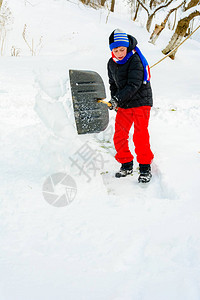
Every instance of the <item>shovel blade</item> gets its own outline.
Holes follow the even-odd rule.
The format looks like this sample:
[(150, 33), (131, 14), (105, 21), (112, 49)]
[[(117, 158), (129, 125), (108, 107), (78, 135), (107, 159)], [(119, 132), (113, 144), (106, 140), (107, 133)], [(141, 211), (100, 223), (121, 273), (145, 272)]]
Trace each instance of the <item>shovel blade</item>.
[(78, 134), (97, 133), (105, 130), (109, 122), (109, 115), (107, 105), (96, 102), (100, 99), (106, 98), (105, 87), (102, 79), (100, 75), (94, 71), (76, 70), (69, 70), (70, 83), (71, 87), (72, 98), (75, 120)]

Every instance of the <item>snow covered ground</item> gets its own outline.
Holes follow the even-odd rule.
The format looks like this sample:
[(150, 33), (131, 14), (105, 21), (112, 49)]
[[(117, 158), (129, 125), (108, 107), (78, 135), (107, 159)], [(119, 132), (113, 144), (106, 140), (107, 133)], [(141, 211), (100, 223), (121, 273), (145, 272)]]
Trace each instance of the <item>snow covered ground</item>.
[[(199, 198), (200, 188), (199, 181), (200, 159), (200, 84), (199, 64), (200, 58), (200, 43), (194, 40), (187, 41), (179, 50), (175, 61), (167, 59), (151, 70), (154, 104), (151, 115), (150, 130), (152, 149), (156, 155), (153, 165), (153, 178), (151, 184), (143, 188), (137, 184), (137, 162), (135, 162), (133, 176), (117, 180), (113, 176), (119, 165), (113, 158), (114, 154), (112, 139), (115, 113), (111, 111), (109, 127), (103, 133), (78, 136), (75, 128), (69, 83), (68, 69), (82, 69), (97, 71), (103, 78), (109, 100), (106, 64), (109, 57), (108, 36), (116, 28), (122, 28), (137, 38), (139, 46), (151, 65), (162, 57), (161, 49), (166, 45), (170, 32), (163, 32), (156, 47), (148, 43), (149, 35), (140, 25), (127, 20), (123, 14), (110, 15), (106, 24), (107, 12), (100, 10), (93, 10), (72, 2), (48, 0), (50, 1), (31, 1), (34, 5), (21, 1), (7, 1), (13, 11), (15, 26), (8, 34), (5, 57), (0, 57), (0, 204), (0, 236), (1, 240), (0, 271), (0, 300), (56, 300), (200, 300), (200, 203)], [(42, 193), (54, 174), (71, 174), (73, 188), (72, 201), (69, 205), (58, 207), (49, 204)], [(32, 57), (21, 35), (25, 22), (28, 30), (27, 36), (37, 41), (43, 35), (42, 47), (37, 56)], [(11, 57), (9, 51), (12, 45), (21, 49), (20, 57)], [(85, 149), (89, 152), (89, 157), (85, 162), (79, 153)], [(98, 169), (92, 167), (96, 161)], [(132, 143), (129, 147), (134, 151)]]

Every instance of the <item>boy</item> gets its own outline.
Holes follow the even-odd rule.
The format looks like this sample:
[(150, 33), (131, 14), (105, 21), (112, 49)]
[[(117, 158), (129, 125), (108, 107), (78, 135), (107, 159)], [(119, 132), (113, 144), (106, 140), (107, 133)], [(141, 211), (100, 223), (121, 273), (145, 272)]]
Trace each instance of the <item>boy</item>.
[(118, 178), (127, 176), (133, 172), (133, 156), (130, 151), (128, 144), (129, 132), (132, 125), (134, 122), (134, 129), (133, 140), (135, 147), (135, 151), (139, 165), (140, 174), (138, 180), (140, 182), (146, 183), (150, 181), (152, 176), (150, 165), (154, 156), (150, 148), (148, 126), (150, 114), (150, 110), (153, 104), (152, 93), (150, 82), (150, 72), (148, 64), (145, 58), (142, 54), (137, 46), (137, 40), (132, 36), (127, 34), (119, 29), (115, 29), (111, 34), (109, 38), (109, 44), (112, 56), (108, 62), (108, 72), (111, 96), (111, 100), (109, 102), (113, 105), (109, 108), (117, 111), (115, 123), (114, 144), (116, 151), (115, 159), (121, 164), (121, 169), (114, 175)]

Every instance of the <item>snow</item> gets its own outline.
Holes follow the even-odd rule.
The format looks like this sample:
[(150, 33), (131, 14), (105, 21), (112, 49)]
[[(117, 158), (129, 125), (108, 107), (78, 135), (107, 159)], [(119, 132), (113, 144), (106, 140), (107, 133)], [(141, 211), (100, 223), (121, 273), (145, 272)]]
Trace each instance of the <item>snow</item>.
[[(123, 13), (110, 14), (106, 24), (107, 12), (103, 10), (93, 10), (77, 2), (59, 1), (32, 1), (33, 6), (23, 1), (7, 1), (14, 16), (14, 27), (7, 35), (5, 56), (0, 57), (0, 183), (0, 235), (1, 243), (0, 272), (0, 300), (53, 300), (57, 299), (62, 300), (152, 300), (200, 300), (200, 238), (199, 234), (200, 222), (199, 180), (200, 160), (200, 76), (198, 67), (200, 58), (200, 43), (190, 39), (178, 50), (175, 61), (168, 59), (151, 69), (154, 100), (149, 127), (152, 147), (155, 157), (152, 167), (153, 171), (153, 179), (149, 185), (142, 187), (137, 183), (137, 162), (134, 162), (134, 174), (128, 178), (116, 179), (113, 176), (119, 165), (114, 159), (114, 152), (112, 139), (115, 112), (110, 111), (110, 124), (104, 132), (98, 134), (80, 135), (76, 133), (69, 82), (69, 69), (82, 69), (97, 71), (103, 78), (109, 100), (109, 90), (106, 66), (109, 57), (108, 36), (116, 28), (121, 28), (137, 38), (139, 47), (152, 65), (162, 57), (161, 49), (166, 45), (170, 35), (169, 31), (163, 32), (156, 46), (148, 43), (149, 34), (139, 25), (128, 20)], [(43, 186), (48, 177), (61, 172), (68, 174), (76, 181), (77, 191), (72, 203), (63, 207), (56, 207), (48, 203), (43, 196)], [(25, 23), (36, 40), (43, 35), (43, 45), (37, 56), (33, 58), (21, 35)], [(10, 57), (10, 49), (14, 43), (21, 49), (20, 57)], [(83, 164), (79, 152), (84, 149), (89, 150), (90, 158)], [(99, 170), (90, 169), (93, 158), (99, 163)], [(130, 136), (130, 148), (134, 151)], [(82, 166), (82, 175), (78, 167)]]

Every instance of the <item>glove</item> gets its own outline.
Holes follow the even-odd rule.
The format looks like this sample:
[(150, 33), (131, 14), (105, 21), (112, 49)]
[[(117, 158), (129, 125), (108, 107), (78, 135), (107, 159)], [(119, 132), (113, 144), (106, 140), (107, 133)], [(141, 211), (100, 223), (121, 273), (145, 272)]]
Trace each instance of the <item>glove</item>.
[(107, 107), (111, 110), (115, 109), (113, 110), (117, 110), (118, 100), (115, 96), (112, 98), (111, 99), (108, 103), (109, 103), (111, 104), (112, 105)]

